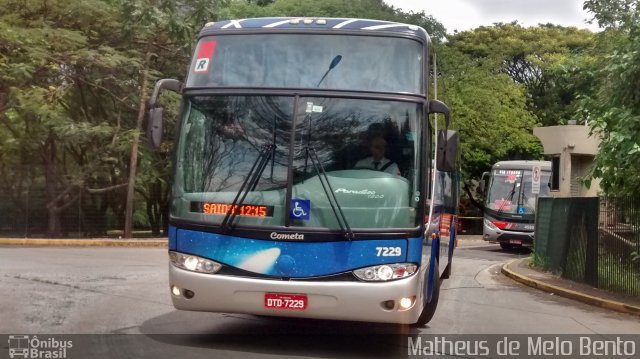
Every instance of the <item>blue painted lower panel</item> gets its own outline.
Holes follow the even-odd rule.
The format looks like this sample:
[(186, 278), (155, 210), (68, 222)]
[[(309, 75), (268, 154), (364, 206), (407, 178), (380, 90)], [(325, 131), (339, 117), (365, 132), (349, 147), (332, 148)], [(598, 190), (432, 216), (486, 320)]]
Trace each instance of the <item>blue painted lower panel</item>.
[[(296, 278), (330, 275), (377, 264), (405, 262), (409, 257), (411, 262), (419, 264), (423, 241), (419, 238), (408, 239), (343, 241), (331, 242), (291, 242), (260, 240), (187, 230), (177, 229), (175, 250), (208, 258), (227, 265), (260, 274)], [(394, 249), (380, 249), (385, 247)]]
[(168, 231), (168, 249), (171, 250), (176, 250), (177, 246), (177, 228), (173, 226), (169, 226)]

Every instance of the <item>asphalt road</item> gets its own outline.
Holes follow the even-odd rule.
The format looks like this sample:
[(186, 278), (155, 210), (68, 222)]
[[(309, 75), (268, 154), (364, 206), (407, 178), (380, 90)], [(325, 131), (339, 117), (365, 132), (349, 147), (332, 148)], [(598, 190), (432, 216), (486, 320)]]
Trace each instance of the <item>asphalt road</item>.
[(400, 326), (312, 320), (267, 318), (245, 315), (202, 313), (176, 311), (171, 304), (167, 274), (167, 253), (165, 249), (145, 248), (106, 248), (0, 247), (0, 334), (142, 334), (130, 336), (97, 336), (89, 339), (99, 343), (86, 353), (99, 357), (94, 350), (109, 357), (198, 357), (203, 356), (236, 358), (259, 357), (389, 357), (406, 356), (407, 339), (392, 335), (399, 333), (414, 335), (495, 334), (640, 334), (640, 322), (637, 317), (611, 312), (534, 290), (516, 283), (500, 274), (500, 264), (528, 253), (504, 253), (498, 246), (478, 244), (459, 248), (456, 252), (452, 277), (443, 283), (439, 307), (434, 318), (428, 326), (418, 330)]

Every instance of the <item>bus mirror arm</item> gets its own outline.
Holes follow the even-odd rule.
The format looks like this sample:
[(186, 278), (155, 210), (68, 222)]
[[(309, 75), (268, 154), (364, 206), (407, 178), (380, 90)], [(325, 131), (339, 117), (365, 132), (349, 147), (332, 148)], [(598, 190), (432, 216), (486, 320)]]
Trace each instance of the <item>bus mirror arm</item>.
[(148, 102), (149, 114), (148, 113), (147, 136), (152, 148), (156, 149), (161, 145), (163, 130), (163, 108), (157, 105), (157, 101), (162, 89), (166, 89), (178, 93), (180, 92), (182, 85), (180, 81), (173, 79), (161, 79), (156, 82), (153, 92)]
[(485, 206), (478, 202), (473, 195), (470, 190), (467, 182), (464, 182), (464, 189), (468, 196), (472, 204), (479, 209), (484, 213), (485, 211)]
[(180, 93), (183, 84), (179, 81), (174, 79), (159, 79), (156, 83), (152, 94), (148, 103), (150, 109), (156, 107), (157, 100), (161, 92), (161, 90), (165, 89), (170, 90), (177, 93)]
[(433, 114), (438, 113), (443, 114), (445, 118), (445, 129), (449, 129), (450, 117), (450, 112), (448, 106), (442, 102), (434, 99), (429, 101), (429, 114)]
[(439, 113), (444, 115), (445, 119), (445, 129), (438, 132), (436, 166), (439, 171), (448, 172), (452, 172), (456, 170), (456, 162), (458, 146), (458, 135), (456, 131), (449, 130), (450, 118), (450, 112), (448, 106), (439, 100), (434, 99), (429, 101), (429, 105), (428, 114), (434, 114)]

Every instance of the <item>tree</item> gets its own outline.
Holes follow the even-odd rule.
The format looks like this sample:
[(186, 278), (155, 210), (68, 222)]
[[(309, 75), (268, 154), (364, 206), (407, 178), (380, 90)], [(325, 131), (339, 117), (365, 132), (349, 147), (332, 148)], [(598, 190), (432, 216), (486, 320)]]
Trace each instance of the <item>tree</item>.
[(81, 1), (70, 4), (63, 2), (27, 2), (4, 0), (0, 4), (0, 122), (11, 134), (21, 153), (20, 166), (36, 166), (30, 171), (35, 181), (42, 179), (46, 191), (48, 219), (47, 234), (56, 238), (62, 234), (61, 214), (85, 193), (101, 193), (120, 188), (113, 159), (118, 157), (123, 139), (118, 129), (111, 125), (130, 109), (126, 97), (129, 83), (117, 80), (115, 74), (127, 78), (129, 69), (136, 68), (136, 62), (131, 60), (125, 52), (114, 48), (113, 35), (120, 27), (113, 10), (107, 3), (94, 0)]
[(576, 108), (576, 94), (590, 82), (576, 69), (580, 68), (579, 64), (590, 61), (588, 55), (592, 47), (593, 34), (589, 31), (549, 24), (526, 28), (515, 23), (483, 27), (449, 36), (447, 45), (454, 48), (474, 59), (482, 60), (487, 64), (491, 63), (495, 70), (508, 74), (515, 83), (524, 85), (527, 92), (529, 110), (535, 114), (542, 125), (555, 125), (564, 123), (575, 118)]
[(443, 87), (444, 99), (451, 109), (454, 127), (459, 131), (461, 137), (462, 169), (466, 178), (477, 178), (497, 160), (539, 158), (542, 152), (539, 142), (532, 133), (532, 129), (536, 122), (536, 118), (526, 107), (526, 91), (523, 85), (514, 83), (508, 75), (493, 71), (492, 63), (470, 58), (453, 47), (443, 46), (439, 53), (441, 74)]
[(640, 143), (637, 136), (640, 131), (640, 12), (635, 2), (627, 1), (604, 1), (600, 2), (586, 1), (584, 6), (593, 13), (600, 24), (608, 27), (599, 36), (599, 42), (603, 48), (610, 48), (600, 60), (595, 68), (595, 90), (583, 96), (582, 109), (588, 116), (591, 130), (602, 139), (590, 178), (602, 178), (601, 187), (607, 194), (630, 196), (640, 199), (640, 183), (636, 180), (640, 175)]
[(601, 28), (615, 28), (626, 27), (634, 22), (634, 16), (637, 17), (638, 8), (638, 4), (637, 0), (585, 0), (583, 8), (594, 14), (592, 21), (595, 20)]
[[(136, 192), (142, 195), (147, 203), (147, 212), (152, 223), (154, 234), (158, 234), (158, 219), (167, 218), (168, 192), (167, 182), (168, 173), (163, 166), (147, 166), (146, 168), (154, 172), (152, 176), (142, 176), (150, 181), (136, 181), (140, 149), (139, 144), (146, 108), (147, 96), (152, 79), (157, 79), (160, 73), (174, 77), (184, 76), (181, 72), (187, 62), (196, 33), (205, 22), (216, 20), (223, 1), (188, 0), (182, 1), (156, 0), (135, 0), (118, 2), (124, 29), (123, 43), (132, 46), (131, 55), (144, 65), (140, 68), (137, 104), (137, 114), (131, 144), (125, 213), (124, 238), (132, 237), (134, 205), (134, 196)], [(142, 161), (153, 161), (154, 153), (141, 157)]]

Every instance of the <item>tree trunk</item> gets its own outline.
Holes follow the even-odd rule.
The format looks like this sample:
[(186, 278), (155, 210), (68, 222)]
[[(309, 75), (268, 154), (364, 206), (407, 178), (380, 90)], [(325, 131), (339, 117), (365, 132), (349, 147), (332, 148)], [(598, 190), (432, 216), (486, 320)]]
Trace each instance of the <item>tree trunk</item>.
[(125, 215), (125, 219), (124, 238), (132, 238), (133, 216), (134, 194), (136, 173), (137, 169), (138, 155), (139, 139), (146, 106), (147, 88), (148, 74), (152, 53), (147, 53), (142, 74), (138, 116), (131, 150), (131, 155), (129, 169), (128, 189), (127, 193)]
[(62, 237), (62, 227), (61, 216), (62, 212), (57, 210), (56, 208), (49, 208), (47, 212), (48, 212), (48, 220), (47, 233), (47, 237), (52, 238), (58, 238)]
[(162, 222), (161, 214), (162, 200), (161, 196), (162, 192), (162, 183), (159, 179), (155, 179), (157, 180), (151, 184), (150, 189), (150, 193), (149, 198), (147, 202), (147, 210), (153, 236), (160, 236), (161, 221)]
[(50, 133), (45, 143), (40, 149), (42, 159), (43, 159), (45, 171), (45, 186), (47, 197), (47, 211), (48, 215), (47, 228), (47, 236), (53, 238), (58, 238), (62, 236), (61, 219), (61, 213), (56, 209), (58, 198), (58, 189), (56, 184), (58, 181), (56, 164), (57, 166), (56, 150), (55, 141), (52, 133)]

